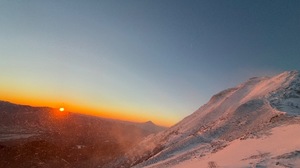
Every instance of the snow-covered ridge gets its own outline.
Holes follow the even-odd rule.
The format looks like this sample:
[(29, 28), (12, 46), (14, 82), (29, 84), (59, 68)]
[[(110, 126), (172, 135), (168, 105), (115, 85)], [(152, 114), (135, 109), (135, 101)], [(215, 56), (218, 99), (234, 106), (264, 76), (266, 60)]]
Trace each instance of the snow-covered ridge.
[(276, 91), (271, 92), (268, 98), (272, 106), (273, 107), (280, 111), (286, 112), (287, 114), (292, 115), (299, 115), (300, 113), (300, 75), (297, 71), (293, 71), (291, 72), (290, 73), (289, 80), (286, 81), (287, 85), (283, 87)]
[[(210, 101), (172, 127), (154, 136), (149, 137), (142, 142), (122, 159), (116, 162), (118, 166), (130, 167), (134, 165), (137, 167), (143, 167), (167, 160), (178, 160), (178, 158), (183, 158), (188, 159), (192, 153), (217, 150), (228, 142), (239, 138), (246, 137), (264, 128), (272, 123), (276, 117), (286, 114), (296, 116), (300, 116), (300, 111), (299, 107), (300, 103), (300, 87), (299, 72), (295, 71), (288, 71), (272, 77), (259, 77), (251, 78), (247, 81), (233, 88), (225, 90), (213, 96)], [(215, 146), (210, 148), (202, 146)]]

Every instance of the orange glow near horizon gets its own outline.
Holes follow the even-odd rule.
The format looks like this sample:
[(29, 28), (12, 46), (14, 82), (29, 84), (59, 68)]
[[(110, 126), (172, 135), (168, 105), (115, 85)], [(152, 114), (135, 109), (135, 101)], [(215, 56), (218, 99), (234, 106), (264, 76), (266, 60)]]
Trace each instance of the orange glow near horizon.
[(175, 123), (175, 121), (163, 119), (158, 116), (152, 116), (147, 113), (148, 115), (139, 112), (141, 111), (133, 108), (132, 109), (116, 107), (109, 107), (97, 106), (86, 103), (69, 103), (71, 102), (59, 103), (64, 101), (54, 101), (54, 99), (44, 99), (40, 97), (36, 98), (31, 97), (27, 96), (19, 97), (10, 96), (13, 94), (4, 94), (0, 96), (0, 100), (8, 101), (12, 103), (34, 106), (45, 107), (49, 107), (56, 108), (58, 112), (63, 114), (62, 112), (66, 113), (66, 108), (70, 112), (82, 114), (111, 119), (121, 120), (133, 122), (145, 122), (151, 120), (156, 124), (169, 127)]

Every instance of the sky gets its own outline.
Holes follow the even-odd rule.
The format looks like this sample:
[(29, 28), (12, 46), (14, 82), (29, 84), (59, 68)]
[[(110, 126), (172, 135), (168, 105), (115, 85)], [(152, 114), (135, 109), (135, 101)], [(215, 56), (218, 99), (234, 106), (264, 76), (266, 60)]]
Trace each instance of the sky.
[(37, 106), (64, 107), (70, 111), (102, 116), (103, 117), (142, 122), (150, 120), (157, 124), (171, 126), (196, 110), (208, 101), (212, 95), (227, 88), (235, 86), (253, 76), (261, 76), (272, 75), (288, 70), (300, 70), (300, 1), (296, 0), (225, 0), (100, 0), (54, 0), (50, 1), (42, 0), (0, 0), (0, 99), (25, 104)]

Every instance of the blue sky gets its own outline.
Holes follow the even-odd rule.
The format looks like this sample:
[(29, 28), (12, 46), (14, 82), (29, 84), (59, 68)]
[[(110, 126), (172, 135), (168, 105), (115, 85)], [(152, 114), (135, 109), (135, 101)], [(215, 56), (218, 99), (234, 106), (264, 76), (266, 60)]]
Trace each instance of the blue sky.
[(0, 5), (0, 74), (2, 78), (1, 90), (13, 97), (18, 92), (28, 99), (40, 97), (56, 103), (76, 104), (95, 109), (117, 109), (129, 113), (137, 118), (142, 115), (141, 119), (147, 118), (161, 123), (165, 120), (169, 123), (174, 123), (191, 113), (208, 101), (213, 94), (222, 90), (236, 85), (253, 76), (271, 75), (287, 70), (299, 69), (300, 55), (300, 1), (294, 0), (283, 1), (271, 0), (233, 1), (211, 0), (203, 1), (147, 0), (141, 1), (137, 0), (81, 1), (44, 1), (36, 0), (20, 1), (1, 0)]

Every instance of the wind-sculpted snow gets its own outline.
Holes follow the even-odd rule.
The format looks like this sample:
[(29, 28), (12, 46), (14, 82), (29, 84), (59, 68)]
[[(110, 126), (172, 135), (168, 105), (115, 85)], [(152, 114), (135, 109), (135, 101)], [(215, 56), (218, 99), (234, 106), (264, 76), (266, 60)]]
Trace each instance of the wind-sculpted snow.
[(164, 163), (163, 167), (169, 164), (171, 165), (176, 163), (183, 158), (190, 159), (195, 155), (205, 155), (205, 153), (215, 152), (225, 147), (227, 143), (233, 140), (247, 137), (265, 128), (269, 128), (270, 125), (291, 115), (300, 115), (300, 85), (299, 72), (295, 71), (288, 71), (272, 77), (258, 77), (252, 78), (245, 82), (233, 88), (225, 90), (213, 96), (208, 103), (204, 105), (192, 114), (170, 128), (153, 136), (149, 137), (132, 150), (121, 160), (119, 160), (110, 165), (113, 167), (133, 167), (131, 166), (139, 167), (150, 166), (159, 167), (158, 163)]
[(281, 111), (285, 112), (290, 115), (300, 115), (300, 77), (299, 73), (295, 72), (291, 72), (292, 76), (290, 76), (290, 79), (292, 80), (287, 81), (288, 85), (284, 87), (277, 91), (272, 92), (268, 98), (272, 106), (278, 110)]

